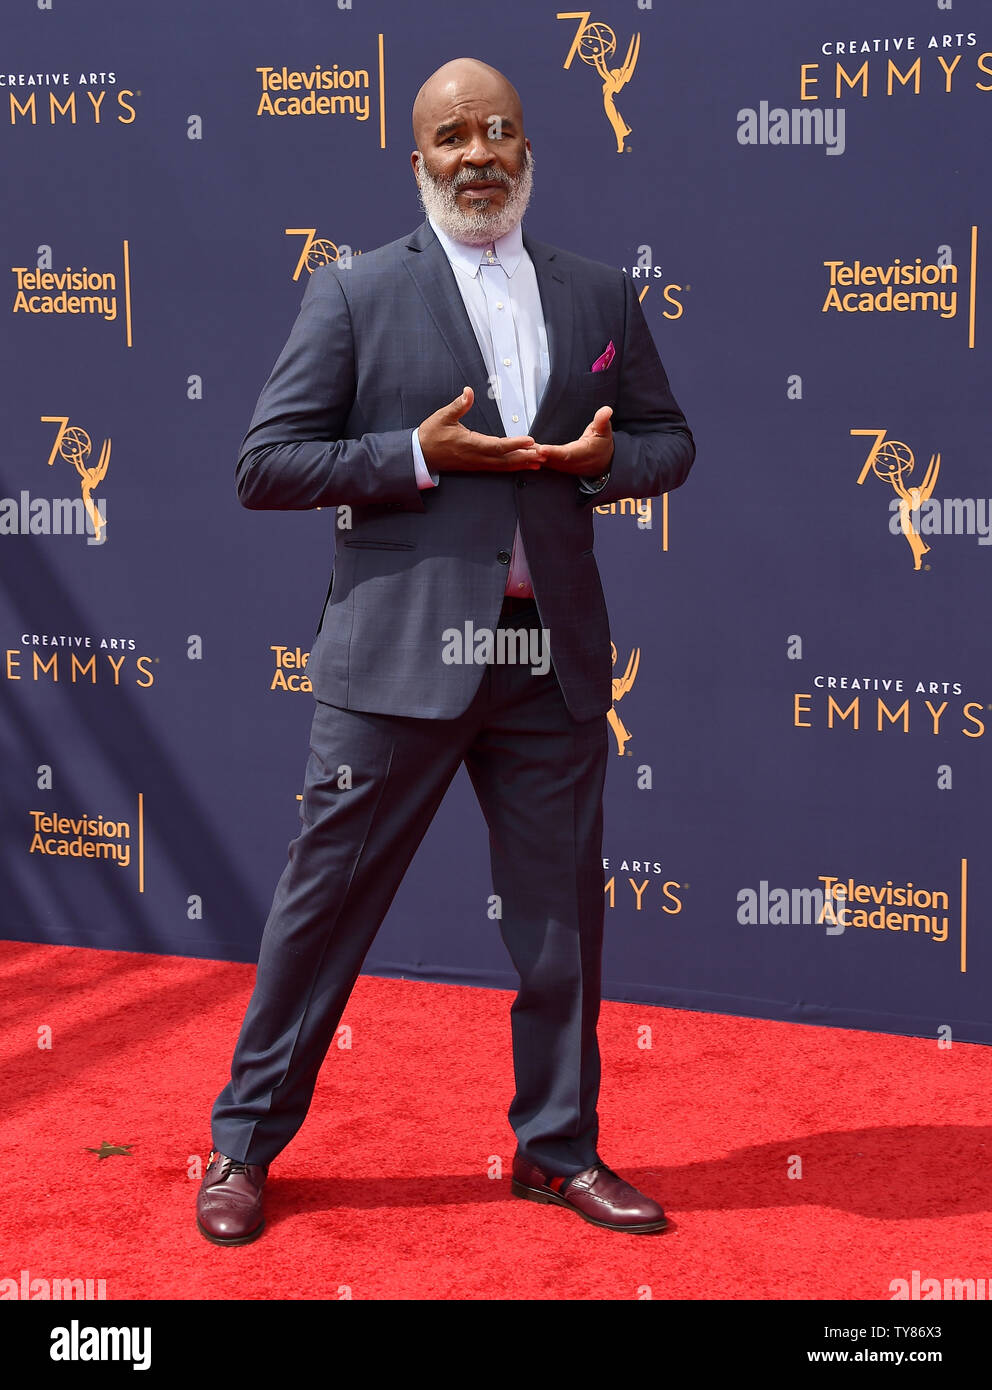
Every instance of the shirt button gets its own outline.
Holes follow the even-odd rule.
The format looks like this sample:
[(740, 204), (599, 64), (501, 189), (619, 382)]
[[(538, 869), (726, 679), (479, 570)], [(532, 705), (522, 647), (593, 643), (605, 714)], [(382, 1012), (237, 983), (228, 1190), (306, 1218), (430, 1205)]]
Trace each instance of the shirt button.
[(513, 414), (515, 415), (512, 415), (512, 422), (515, 422), (514, 423), (519, 421), (519, 417), (517, 414)]
[(502, 564), (508, 565), (510, 562), (511, 556), (509, 551), (501, 550), (497, 556), (498, 561)]
[(507, 366), (511, 366), (511, 359), (503, 359), (503, 364)]
[(497, 302), (496, 307), (499, 310), (503, 310), (504, 306), (502, 302)]

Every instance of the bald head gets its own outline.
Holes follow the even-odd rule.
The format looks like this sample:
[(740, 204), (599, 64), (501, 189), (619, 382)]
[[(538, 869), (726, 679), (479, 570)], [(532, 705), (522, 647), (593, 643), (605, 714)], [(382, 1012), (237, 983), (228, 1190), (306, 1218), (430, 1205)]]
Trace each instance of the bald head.
[(445, 63), (430, 76), (421, 87), (413, 104), (412, 118), (414, 139), (419, 149), (427, 149), (438, 127), (453, 117), (481, 104), (487, 108), (488, 115), (512, 120), (522, 136), (523, 130), (522, 106), (517, 91), (505, 76), (489, 64), (473, 58), (458, 58)]

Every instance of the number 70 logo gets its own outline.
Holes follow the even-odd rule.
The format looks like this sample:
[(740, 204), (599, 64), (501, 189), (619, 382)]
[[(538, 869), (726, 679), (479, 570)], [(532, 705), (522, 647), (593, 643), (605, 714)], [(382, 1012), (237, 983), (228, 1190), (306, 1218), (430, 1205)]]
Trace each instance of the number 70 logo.
[(294, 282), (298, 280), (304, 268), (310, 273), (321, 266), (337, 263), (342, 269), (350, 269), (353, 255), (362, 253), (353, 251), (348, 244), (336, 244), (331, 240), (316, 237), (316, 228), (285, 229), (286, 236), (299, 236), (304, 238), (304, 243), (292, 277)]

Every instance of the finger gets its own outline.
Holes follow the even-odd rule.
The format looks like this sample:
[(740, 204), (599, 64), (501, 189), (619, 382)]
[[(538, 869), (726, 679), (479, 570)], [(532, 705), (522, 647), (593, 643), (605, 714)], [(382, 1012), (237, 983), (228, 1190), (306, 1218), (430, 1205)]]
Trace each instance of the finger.
[(543, 462), (554, 464), (567, 462), (571, 445), (540, 445), (538, 448), (539, 456)]
[(609, 434), (611, 429), (610, 422), (612, 414), (612, 407), (601, 407), (595, 413), (590, 429), (598, 435), (605, 436)]
[(499, 463), (500, 468), (513, 469), (537, 469), (541, 468), (541, 463), (533, 450), (520, 450), (502, 456)]
[(467, 439), (463, 441), (472, 449), (488, 453), (499, 455), (535, 447), (535, 441), (529, 436), (508, 438), (485, 435), (479, 432), (467, 431)]
[(441, 413), (451, 420), (458, 420), (471, 409), (474, 399), (474, 393), (471, 387), (465, 386), (461, 394), (446, 406), (442, 408)]
[(523, 448), (504, 452), (498, 451), (490, 451), (480, 452), (474, 461), (470, 462), (469, 466), (476, 466), (510, 470), (522, 467), (540, 467), (540, 459), (536, 450), (529, 448)]
[(510, 453), (535, 449), (535, 440), (529, 436), (509, 438), (496, 438), (497, 446), (502, 453)]

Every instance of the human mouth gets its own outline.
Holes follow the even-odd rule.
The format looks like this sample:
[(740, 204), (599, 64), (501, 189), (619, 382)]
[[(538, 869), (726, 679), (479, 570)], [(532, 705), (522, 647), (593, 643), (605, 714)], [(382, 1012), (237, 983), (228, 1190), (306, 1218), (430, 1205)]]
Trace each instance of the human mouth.
[(499, 183), (485, 183), (478, 182), (465, 185), (457, 190), (459, 196), (463, 196), (472, 201), (476, 201), (491, 198), (496, 194), (503, 191), (503, 185)]

